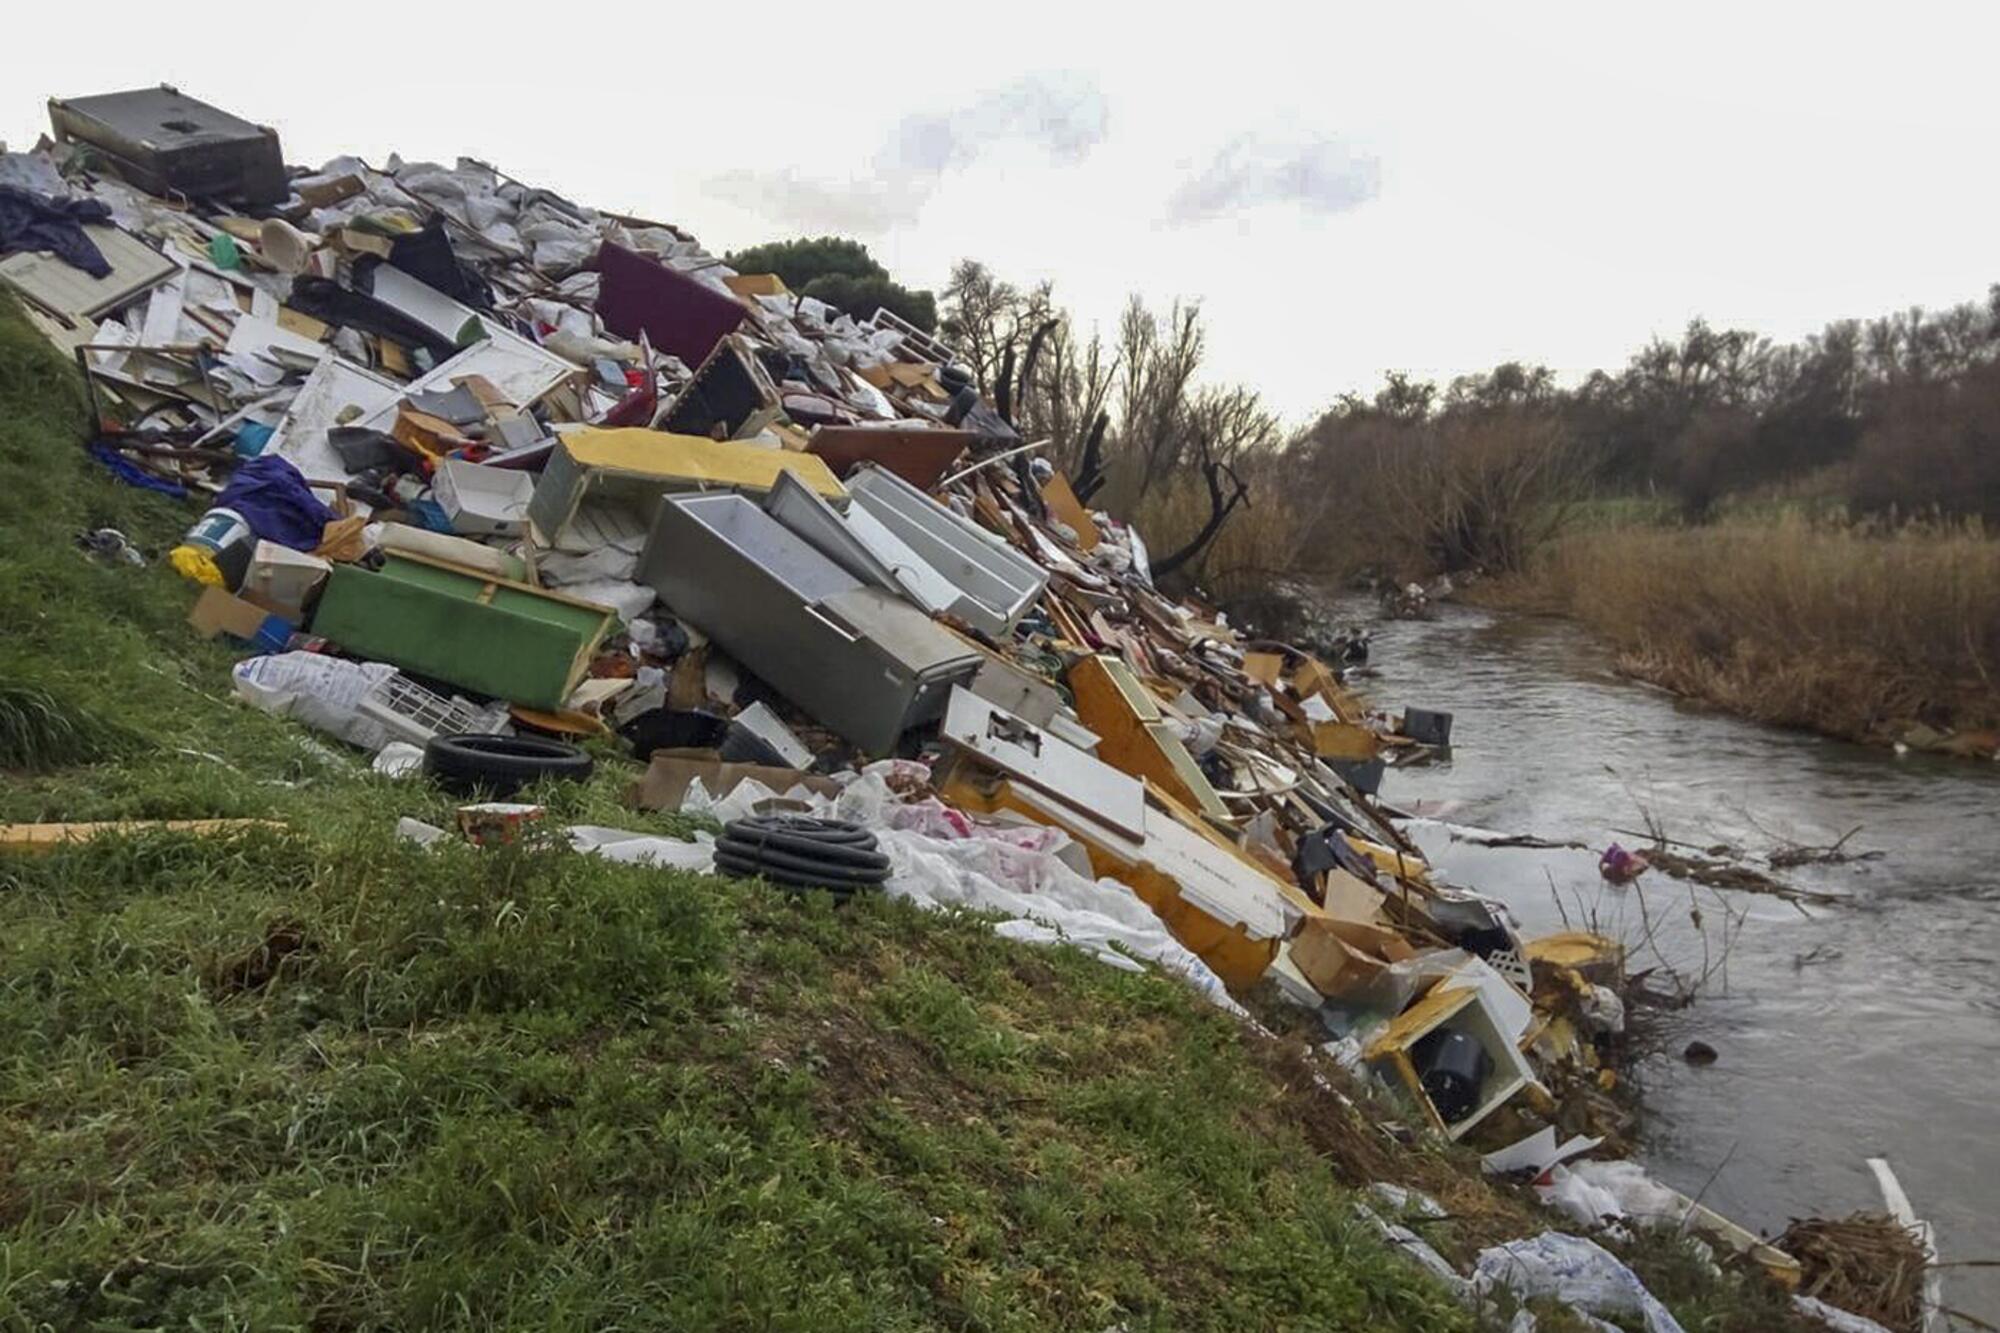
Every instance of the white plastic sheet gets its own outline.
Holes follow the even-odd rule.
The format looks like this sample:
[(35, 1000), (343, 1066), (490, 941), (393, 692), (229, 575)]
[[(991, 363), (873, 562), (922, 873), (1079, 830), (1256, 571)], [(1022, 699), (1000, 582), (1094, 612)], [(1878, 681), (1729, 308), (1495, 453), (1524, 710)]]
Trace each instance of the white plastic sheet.
[(1552, 1298), (1592, 1316), (1636, 1316), (1642, 1319), (1646, 1333), (1685, 1333), (1675, 1318), (1647, 1289), (1634, 1272), (1593, 1240), (1547, 1231), (1538, 1236), (1485, 1249), (1478, 1255), (1473, 1282), (1481, 1292), (1504, 1286), (1523, 1299)]
[(1430, 1272), (1463, 1303), (1472, 1306), (1481, 1290), (1475, 1281), (1469, 1282), (1455, 1271), (1447, 1260), (1416, 1232), (1399, 1224), (1387, 1222), (1365, 1205), (1355, 1204), (1356, 1211), (1386, 1242), (1406, 1255)]
[(713, 837), (699, 832), (693, 842), (599, 826), (579, 825), (566, 828), (566, 834), (575, 850), (621, 863), (650, 865), (660, 868), (674, 868), (706, 873), (713, 871)]
[(1072, 944), (1115, 966), (1128, 967), (1133, 957), (1151, 961), (1184, 978), (1213, 1003), (1238, 1016), (1248, 1016), (1209, 967), (1172, 937), (1158, 917), (1124, 885), (1079, 874), (1065, 859), (1069, 836), (1046, 826), (978, 823), (934, 800), (903, 803), (889, 787), (891, 777), (927, 775), (924, 766), (890, 759), (869, 766), (832, 799), (816, 795), (799, 786), (782, 794), (749, 780), (718, 800), (694, 783), (684, 801), (684, 810), (706, 813), (723, 822), (751, 813), (760, 801), (781, 794), (802, 800), (821, 816), (852, 820), (873, 830), (892, 867), (884, 891), (932, 908), (961, 907), (1005, 915), (1010, 937)]
[(653, 607), (658, 598), (657, 593), (650, 587), (619, 579), (598, 579), (560, 586), (564, 595), (609, 608), (617, 614), (622, 624), (628, 624)]
[(1793, 1305), (1801, 1314), (1818, 1322), (1834, 1333), (1890, 1333), (1885, 1327), (1874, 1321), (1845, 1311), (1812, 1297), (1793, 1296)]

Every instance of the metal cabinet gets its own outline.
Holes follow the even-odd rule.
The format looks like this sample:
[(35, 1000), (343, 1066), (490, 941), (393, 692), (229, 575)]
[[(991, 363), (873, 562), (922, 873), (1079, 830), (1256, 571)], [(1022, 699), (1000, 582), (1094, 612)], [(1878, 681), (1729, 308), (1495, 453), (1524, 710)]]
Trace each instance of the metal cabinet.
[(890, 753), (904, 731), (940, 715), (952, 685), (970, 681), (982, 661), (978, 654), (899, 597), (859, 580), (748, 499), (733, 493), (666, 497), (660, 504), (636, 574), (672, 608), (817, 721), (869, 754)]

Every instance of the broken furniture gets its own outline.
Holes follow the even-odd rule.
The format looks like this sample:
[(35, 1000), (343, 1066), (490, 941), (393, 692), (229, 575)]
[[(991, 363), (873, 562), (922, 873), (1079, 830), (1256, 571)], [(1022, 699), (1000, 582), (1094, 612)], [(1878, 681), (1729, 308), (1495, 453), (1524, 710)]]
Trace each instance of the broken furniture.
[(1439, 1131), (1456, 1141), (1515, 1095), (1531, 1089), (1546, 1098), (1525, 1058), (1509, 1038), (1507, 1025), (1483, 988), (1440, 983), (1390, 1022), (1366, 1048), (1364, 1057), (1399, 1082)]
[(601, 283), (596, 308), (608, 332), (634, 340), (644, 333), (652, 347), (693, 367), (702, 365), (725, 336), (735, 331), (749, 313), (743, 302), (716, 291), (653, 258), (608, 241), (599, 246), (596, 261)]
[(737, 491), (762, 496), (788, 473), (822, 497), (845, 502), (847, 491), (820, 459), (784, 450), (636, 428), (606, 430), (585, 429), (564, 433), (551, 456), (527, 510), (537, 544), (586, 554), (602, 544), (600, 515), (609, 510), (614, 528), (642, 535), (648, 532), (662, 495), (688, 492)]
[(883, 466), (922, 491), (935, 486), (954, 462), (977, 438), (969, 432), (957, 430), (858, 426), (825, 426), (815, 429), (807, 442), (807, 451), (826, 460), (838, 476), (844, 476), (864, 462)]
[(1122, 659), (1102, 654), (1079, 659), (1068, 671), (1068, 682), (1074, 694), (1079, 717), (1099, 738), (1098, 755), (1127, 773), (1157, 784), (1213, 822), (1229, 827), (1233, 822), (1230, 813), (1177, 734), (1174, 724), (1165, 720), (1155, 700)]
[(390, 554), (377, 574), (353, 565), (336, 565), (321, 596), (312, 630), (352, 653), (479, 694), (538, 709), (558, 709), (584, 675), (592, 654), (617, 614), (598, 605), (415, 554)]
[(741, 439), (755, 436), (785, 413), (776, 385), (746, 340), (731, 334), (717, 343), (691, 380), (660, 417), (659, 425), (667, 431), (713, 439)]
[(741, 495), (672, 495), (661, 501), (636, 574), (672, 608), (811, 716), (871, 756), (890, 753), (906, 729), (938, 716), (953, 685), (970, 680), (981, 659), (916, 609), (879, 588), (869, 587)]
[(1004, 811), (1065, 830), (1084, 848), (1094, 873), (1125, 884), (1160, 917), (1176, 937), (1230, 985), (1250, 985), (1262, 976), (1304, 915), (1279, 884), (1241, 853), (1201, 831), (1201, 819), (1162, 793), (965, 690), (954, 692), (940, 736), (960, 754), (940, 779), (940, 794), (960, 808), (991, 815)]

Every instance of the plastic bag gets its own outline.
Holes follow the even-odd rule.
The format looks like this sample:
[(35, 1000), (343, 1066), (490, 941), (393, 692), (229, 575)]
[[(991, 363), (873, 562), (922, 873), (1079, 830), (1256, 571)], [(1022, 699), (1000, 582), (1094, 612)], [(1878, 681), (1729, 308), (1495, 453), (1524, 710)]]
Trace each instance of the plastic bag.
[(1836, 1333), (1890, 1333), (1887, 1329), (1875, 1321), (1845, 1311), (1812, 1297), (1794, 1295), (1792, 1304), (1801, 1314), (1816, 1321)]
[[(1070, 943), (1117, 967), (1130, 967), (1132, 957), (1150, 960), (1184, 978), (1213, 1003), (1239, 1016), (1248, 1017), (1209, 966), (1174, 939), (1157, 916), (1122, 883), (1080, 875), (1068, 862), (1068, 836), (1041, 827), (977, 823), (933, 800), (901, 801), (889, 779), (928, 779), (928, 769), (912, 761), (887, 759), (870, 765), (831, 799), (798, 786), (783, 795), (802, 801), (817, 815), (853, 821), (871, 829), (892, 865), (885, 892), (931, 908), (966, 907), (1012, 918), (1008, 932), (1013, 938)], [(718, 798), (697, 782), (690, 785), (681, 809), (706, 814), (725, 823), (753, 812), (759, 802), (781, 794), (748, 778)]]
[(235, 693), (260, 710), (293, 718), (371, 752), (381, 750), (391, 738), (382, 726), (357, 710), (361, 700), (397, 670), (385, 663), (353, 662), (312, 653), (290, 652), (242, 660), (232, 670)]
[(1547, 1231), (1538, 1236), (1485, 1249), (1478, 1255), (1473, 1282), (1482, 1293), (1502, 1285), (1524, 1299), (1553, 1298), (1590, 1315), (1641, 1317), (1647, 1333), (1685, 1333), (1679, 1322), (1647, 1289), (1634, 1272), (1593, 1240)]

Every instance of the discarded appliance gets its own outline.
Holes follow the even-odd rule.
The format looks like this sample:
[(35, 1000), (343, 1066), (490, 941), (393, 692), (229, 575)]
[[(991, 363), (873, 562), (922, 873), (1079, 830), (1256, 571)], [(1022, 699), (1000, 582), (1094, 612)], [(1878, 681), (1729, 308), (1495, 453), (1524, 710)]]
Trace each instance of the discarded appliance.
[(941, 776), (940, 793), (961, 808), (991, 814), (1005, 812), (1064, 829), (1083, 846), (1094, 873), (1124, 883), (1157, 914), (1174, 935), (1230, 985), (1248, 985), (1263, 975), (1304, 916), (1280, 884), (1219, 837), (1206, 834), (1200, 817), (1142, 783), (964, 690), (954, 694), (941, 734), (962, 756)]
[(1449, 747), (1452, 728), (1452, 713), (1410, 707), (1405, 710), (1402, 728), (1403, 735), (1420, 744), (1439, 747)]
[(661, 503), (636, 572), (677, 614), (701, 629), (804, 711), (868, 754), (888, 754), (906, 729), (937, 717), (952, 686), (969, 680), (979, 667), (979, 657), (917, 610), (889, 594), (865, 585), (743, 496), (730, 494), (670, 496)]
[(1098, 755), (1123, 771), (1155, 783), (1214, 822), (1229, 826), (1232, 816), (1179, 737), (1173, 724), (1165, 721), (1156, 701), (1121, 659), (1101, 654), (1081, 658), (1069, 668), (1068, 679), (1081, 720), (1100, 738)]
[[(1365, 1059), (1398, 1080), (1439, 1131), (1455, 1141), (1512, 1098), (1528, 1090), (1547, 1099), (1525, 1058), (1508, 1036), (1508, 1027), (1483, 988), (1438, 985), (1392, 1020), (1366, 1048)], [(1470, 1051), (1477, 1049), (1485, 1059), (1471, 1059)], [(1429, 1041), (1435, 1033), (1456, 1034)]]
[(1040, 595), (1050, 576), (1043, 568), (948, 509), (885, 468), (870, 464), (859, 467), (849, 483), (855, 502), (958, 590), (958, 595), (946, 610), (993, 637), (1005, 636)]
[(254, 124), (195, 99), (164, 83), (157, 88), (48, 101), (50, 119), (56, 142), (87, 145), (98, 152), (115, 174), (152, 195), (215, 200), (254, 207), (281, 204), (290, 193), (277, 132)]

